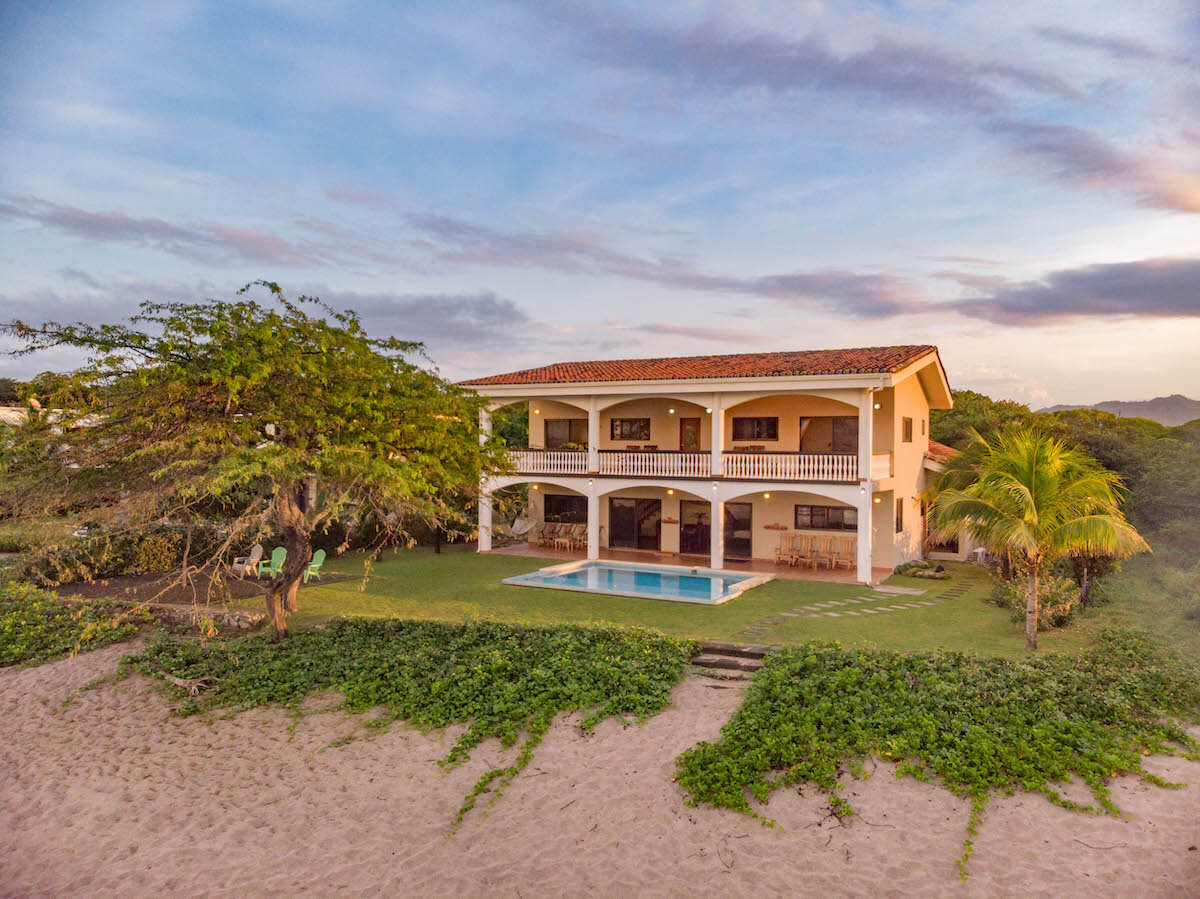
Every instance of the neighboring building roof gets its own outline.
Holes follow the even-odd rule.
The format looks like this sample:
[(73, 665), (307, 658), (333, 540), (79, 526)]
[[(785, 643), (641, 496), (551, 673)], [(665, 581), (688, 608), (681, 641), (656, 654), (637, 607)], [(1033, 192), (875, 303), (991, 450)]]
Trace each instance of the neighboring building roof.
[(927, 450), (925, 454), (927, 458), (940, 463), (944, 463), (954, 456), (958, 454), (958, 450), (954, 448), (936, 441), (929, 440)]
[(848, 374), (892, 374), (929, 354), (936, 354), (936, 347), (929, 345), (907, 345), (901, 346), (716, 355), (574, 362), (566, 362), (463, 381), (467, 385), (508, 385), (592, 382), (843, 375)]

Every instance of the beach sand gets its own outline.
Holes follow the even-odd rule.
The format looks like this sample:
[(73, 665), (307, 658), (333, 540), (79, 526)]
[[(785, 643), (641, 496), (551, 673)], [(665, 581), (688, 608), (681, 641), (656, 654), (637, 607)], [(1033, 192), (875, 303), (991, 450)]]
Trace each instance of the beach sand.
[[(572, 716), (557, 721), (529, 765), (484, 818), (476, 809), (454, 836), (446, 836), (448, 825), (479, 773), (513, 756), (491, 740), (462, 767), (444, 773), (436, 764), (462, 729), (426, 734), (402, 725), (329, 749), (339, 737), (362, 733), (362, 718), (339, 711), (302, 717), (289, 736), (292, 718), (281, 709), (258, 709), (224, 717), (169, 719), (170, 702), (140, 675), (83, 692), (77, 688), (114, 669), (127, 644), (32, 668), (0, 672), (0, 894), (7, 896), (120, 895), (246, 896), (295, 894), (482, 895), (689, 895), (775, 893), (791, 895), (1080, 895), (1195, 896), (1200, 889), (1200, 764), (1167, 757), (1148, 760), (1151, 771), (1191, 785), (1170, 792), (1127, 777), (1113, 783), (1114, 800), (1130, 817), (1121, 819), (1068, 812), (1031, 793), (993, 799), (980, 829), (967, 883), (961, 884), (955, 864), (964, 836), (968, 805), (937, 786), (894, 777), (890, 765), (870, 762), (874, 777), (847, 782), (856, 815), (842, 824), (828, 815), (824, 796), (813, 787), (776, 792), (765, 812), (781, 826), (772, 829), (740, 814), (687, 806), (672, 778), (674, 756), (701, 739), (713, 739), (740, 701), (742, 690), (691, 677), (676, 689), (674, 706), (640, 726), (608, 720), (586, 735)], [(336, 704), (336, 695), (311, 698), (309, 710)]]

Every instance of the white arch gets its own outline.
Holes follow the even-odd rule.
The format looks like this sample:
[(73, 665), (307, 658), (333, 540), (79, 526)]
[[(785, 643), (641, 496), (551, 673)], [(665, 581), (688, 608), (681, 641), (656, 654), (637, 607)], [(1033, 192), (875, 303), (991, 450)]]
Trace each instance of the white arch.
[(496, 490), (520, 484), (544, 484), (560, 487), (585, 496), (589, 495), (588, 478), (565, 478), (552, 475), (542, 476), (534, 474), (520, 474), (516, 475), (494, 477), (489, 480), (486, 492), (491, 493)]
[(599, 412), (624, 403), (629, 403), (652, 399), (663, 399), (675, 402), (684, 403), (704, 409), (710, 407), (711, 397), (706, 397), (701, 393), (699, 401), (695, 395), (683, 395), (667, 393), (656, 393), (652, 394), (640, 394), (633, 396), (597, 397), (597, 408)]
[(779, 482), (717, 481), (718, 488), (714, 493), (722, 501), (736, 501), (745, 497), (767, 493), (779, 494), (788, 493), (802, 493), (830, 500), (852, 506), (858, 506), (862, 495), (862, 488), (857, 484), (839, 484), (801, 483), (783, 485)]
[(585, 413), (588, 411), (585, 398), (582, 406), (578, 397), (563, 398), (557, 397), (548, 397), (536, 395), (521, 397), (506, 397), (489, 401), (487, 407), (489, 412), (508, 406), (523, 403), (533, 403), (540, 401), (553, 402), (569, 406)]
[(749, 402), (770, 397), (786, 396), (813, 397), (827, 399), (847, 406), (857, 412), (859, 407), (855, 395), (858, 391), (844, 390), (820, 391), (804, 390), (806, 391), (775, 391), (741, 394), (725, 394), (724, 410), (727, 411)]
[(599, 483), (599, 487), (596, 494), (597, 498), (602, 498), (623, 490), (653, 487), (665, 490), (673, 490), (675, 494), (693, 498), (697, 500), (707, 501), (712, 498), (706, 494), (703, 484), (697, 485), (695, 489), (691, 490), (681, 487), (678, 481), (667, 482), (648, 479), (630, 479), (610, 482), (607, 478)]

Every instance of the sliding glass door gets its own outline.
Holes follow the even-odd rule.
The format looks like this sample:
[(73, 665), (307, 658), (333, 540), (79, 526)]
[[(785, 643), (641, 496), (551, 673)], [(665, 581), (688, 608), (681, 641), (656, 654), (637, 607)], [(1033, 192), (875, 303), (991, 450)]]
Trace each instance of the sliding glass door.
[(734, 560), (749, 560), (752, 556), (752, 507), (751, 503), (733, 502), (725, 502), (724, 541), (724, 558)]
[(661, 537), (661, 501), (656, 499), (614, 498), (609, 499), (609, 546), (651, 550), (659, 550)]

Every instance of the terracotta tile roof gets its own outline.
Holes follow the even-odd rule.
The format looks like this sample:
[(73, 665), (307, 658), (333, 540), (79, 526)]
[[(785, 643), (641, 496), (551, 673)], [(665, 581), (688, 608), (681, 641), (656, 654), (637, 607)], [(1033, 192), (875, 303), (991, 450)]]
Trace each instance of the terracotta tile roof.
[(925, 355), (937, 352), (933, 345), (907, 345), (900, 346), (656, 358), (558, 363), (541, 367), (468, 380), (462, 383), (471, 386), (541, 384), (587, 382), (765, 377), (893, 373)]
[(944, 462), (958, 454), (958, 450), (947, 445), (931, 440), (929, 440), (927, 449), (925, 456), (937, 462)]

